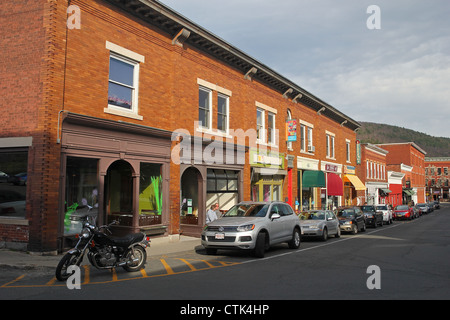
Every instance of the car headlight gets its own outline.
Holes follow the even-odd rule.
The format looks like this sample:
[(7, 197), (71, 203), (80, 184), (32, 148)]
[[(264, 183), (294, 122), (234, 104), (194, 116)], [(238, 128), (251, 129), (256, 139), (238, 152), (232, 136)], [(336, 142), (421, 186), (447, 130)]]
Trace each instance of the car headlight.
[(351, 225), (352, 223), (352, 221), (346, 221), (342, 224), (347, 225)]
[(249, 225), (245, 225), (237, 227), (237, 231), (242, 232), (246, 231), (250, 231), (254, 229), (255, 227), (255, 225), (253, 224), (247, 224)]

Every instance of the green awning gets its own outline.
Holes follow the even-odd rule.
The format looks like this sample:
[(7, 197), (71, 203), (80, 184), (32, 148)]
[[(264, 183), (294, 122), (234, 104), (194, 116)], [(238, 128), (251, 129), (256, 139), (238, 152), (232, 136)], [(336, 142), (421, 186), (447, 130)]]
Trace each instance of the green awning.
[(405, 190), (404, 188), (403, 192), (407, 195), (413, 196), (414, 194), (415, 193), (411, 190)]
[(320, 171), (303, 171), (302, 184), (302, 188), (321, 187), (325, 188), (326, 184), (324, 172)]

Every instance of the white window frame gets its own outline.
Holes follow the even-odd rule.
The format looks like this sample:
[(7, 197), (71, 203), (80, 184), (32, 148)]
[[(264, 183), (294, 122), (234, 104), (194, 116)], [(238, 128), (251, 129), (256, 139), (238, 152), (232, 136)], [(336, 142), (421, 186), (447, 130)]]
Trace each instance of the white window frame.
[(230, 133), (229, 132), (229, 103), (230, 97), (224, 94), (218, 93), (217, 102), (217, 121), (219, 120), (219, 109), (218, 107), (220, 98), (225, 99), (225, 120), (226, 118), (225, 130), (219, 129), (218, 125), (219, 123), (217, 122), (217, 130), (226, 134)]
[[(203, 129), (210, 130), (211, 130), (212, 126), (212, 90), (201, 86), (199, 86), (198, 90), (200, 90), (198, 92), (200, 95), (200, 91), (206, 92), (208, 95), (208, 104), (207, 108), (208, 112), (208, 120), (207, 118), (208, 123), (206, 126), (202, 123), (201, 123), (199, 117), (198, 120), (198, 127)], [(198, 101), (198, 113), (200, 109), (200, 101)]]
[[(267, 133), (268, 135), (267, 140), (269, 145), (276, 145), (276, 117), (274, 113), (270, 112), (268, 112), (268, 127)], [(273, 120), (272, 127), (269, 127), (270, 125), (270, 119), (272, 116)]]
[(313, 128), (308, 126), (307, 129), (308, 132), (307, 137), (307, 142), (308, 140), (307, 144), (308, 148), (306, 151), (309, 153), (313, 153), (311, 152), (309, 152), (309, 147), (313, 147)]
[(307, 142), (306, 135), (306, 126), (304, 124), (300, 124), (300, 142), (301, 144), (300, 149), (301, 147), (301, 152), (306, 152), (306, 140)]
[[(256, 119), (256, 123), (257, 139), (257, 143), (261, 143), (264, 144), (265, 142), (265, 110), (261, 109), (262, 108), (257, 108)], [(262, 113), (261, 114), (261, 124), (258, 124), (258, 112)], [(258, 132), (260, 132), (259, 137), (258, 136)]]
[(347, 163), (351, 163), (351, 149), (350, 151), (351, 145), (351, 141), (347, 139), (346, 140), (346, 161)]
[[(110, 114), (131, 118), (139, 120), (143, 120), (143, 116), (139, 115), (139, 105), (138, 101), (139, 95), (139, 85), (140, 63), (145, 63), (145, 57), (139, 54), (120, 46), (110, 42), (106, 40), (106, 49), (110, 50), (110, 55), (108, 61), (110, 64), (111, 57), (134, 66), (133, 75), (133, 87), (129, 87), (133, 90), (132, 95), (132, 105), (131, 109), (128, 109), (113, 105), (109, 104), (104, 108), (104, 112)], [(108, 85), (111, 81), (108, 76)]]

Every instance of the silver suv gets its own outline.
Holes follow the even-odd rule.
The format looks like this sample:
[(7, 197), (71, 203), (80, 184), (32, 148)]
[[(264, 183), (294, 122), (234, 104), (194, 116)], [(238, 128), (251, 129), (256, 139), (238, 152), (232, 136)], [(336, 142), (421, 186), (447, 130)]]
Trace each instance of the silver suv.
[(295, 249), (300, 246), (301, 229), (299, 219), (292, 209), (288, 204), (281, 202), (241, 202), (233, 207), (221, 218), (210, 223), (205, 226), (201, 236), (202, 240), (202, 245), (205, 247), (208, 254), (216, 254), (217, 249), (237, 249), (252, 250), (255, 256), (263, 258), (266, 250), (272, 245), (284, 242), (288, 242), (290, 248)]

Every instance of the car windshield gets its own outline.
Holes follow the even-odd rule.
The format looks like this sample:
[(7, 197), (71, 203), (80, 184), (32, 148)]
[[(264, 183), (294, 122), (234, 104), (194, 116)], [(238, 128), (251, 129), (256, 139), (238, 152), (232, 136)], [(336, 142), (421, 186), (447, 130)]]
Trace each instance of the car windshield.
[(310, 212), (304, 212), (300, 215), (300, 219), (303, 220), (324, 220), (325, 218), (325, 212), (321, 211), (312, 211)]
[(406, 205), (400, 205), (396, 207), (396, 210), (408, 210), (409, 207)]
[(269, 206), (268, 204), (241, 204), (233, 206), (229, 211), (228, 209), (227, 213), (222, 217), (262, 217), (266, 216)]
[(387, 207), (384, 205), (380, 205), (382, 206), (376, 206), (376, 209), (379, 210), (387, 210)]
[(367, 212), (374, 211), (374, 207), (372, 206), (361, 206), (361, 210), (364, 212)]
[(355, 215), (355, 212), (352, 210), (345, 209), (343, 210), (338, 211), (338, 212), (337, 216), (340, 217), (351, 217)]
[(420, 203), (418, 204), (417, 205), (417, 206), (422, 207), (426, 206), (428, 205), (424, 203)]

